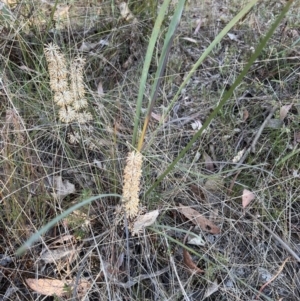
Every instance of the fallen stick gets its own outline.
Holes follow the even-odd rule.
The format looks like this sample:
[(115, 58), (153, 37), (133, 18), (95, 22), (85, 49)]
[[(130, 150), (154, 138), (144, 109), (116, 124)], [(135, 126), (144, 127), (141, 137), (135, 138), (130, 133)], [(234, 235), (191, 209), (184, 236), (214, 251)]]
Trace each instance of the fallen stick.
[(255, 148), (256, 144), (262, 133), (264, 129), (273, 115), (277, 108), (277, 106), (274, 106), (271, 110), (269, 114), (258, 130), (250, 146), (247, 148), (242, 157), (237, 164), (234, 169), (234, 171), (230, 172), (227, 176), (227, 177), (232, 176), (235, 172), (244, 162), (248, 156), (250, 152), (255, 152)]
[(277, 273), (268, 281), (263, 285), (262, 286), (259, 291), (255, 299), (256, 300), (258, 300), (260, 295), (267, 285), (268, 285), (278, 277), (278, 276), (282, 271), (285, 265), (289, 258), (290, 257), (287, 257), (282, 264), (279, 269)]
[(287, 242), (286, 242), (282, 239), (270, 229), (262, 222), (253, 215), (248, 211), (247, 214), (249, 215), (257, 222), (267, 231), (273, 236), (273, 238), (277, 240), (288, 253), (290, 253), (290, 255), (300, 263), (300, 258), (296, 253), (296, 252), (292, 250), (290, 246), (289, 246)]

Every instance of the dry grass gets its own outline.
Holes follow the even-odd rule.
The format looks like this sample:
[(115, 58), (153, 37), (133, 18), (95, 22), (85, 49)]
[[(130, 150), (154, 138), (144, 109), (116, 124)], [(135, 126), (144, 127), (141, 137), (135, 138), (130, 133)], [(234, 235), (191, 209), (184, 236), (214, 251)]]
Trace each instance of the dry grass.
[[(0, 173), (1, 189), (0, 214), (0, 298), (14, 300), (201, 300), (214, 281), (218, 282), (218, 290), (204, 300), (256, 300), (295, 300), (300, 297), (298, 263), (291, 256), (276, 239), (249, 215), (248, 211), (284, 240), (295, 252), (299, 253), (299, 136), (299, 20), (300, 6), (297, 2), (244, 80), (206, 132), (161, 184), (155, 192), (145, 197), (147, 190), (195, 134), (191, 124), (196, 121), (204, 121), (238, 74), (281, 7), (281, 1), (261, 2), (230, 32), (237, 36), (237, 41), (226, 37), (197, 71), (188, 84), (165, 124), (152, 139), (158, 123), (153, 117), (145, 141), (143, 168), (139, 197), (141, 205), (149, 210), (160, 209), (157, 223), (137, 236), (131, 236), (118, 220), (123, 218), (115, 212), (120, 202), (117, 198), (102, 199), (69, 216), (48, 232), (22, 257), (15, 257), (16, 250), (33, 232), (74, 203), (101, 193), (122, 193), (123, 173), (132, 133), (139, 79), (145, 51), (155, 15), (155, 0), (146, 7), (143, 0), (132, 3), (131, 10), (138, 22), (124, 20), (114, 2), (92, 3), (73, 2), (69, 9), (69, 16), (65, 13), (67, 4), (61, 4), (54, 15), (56, 30), (50, 20), (52, 6), (38, 0), (11, 4), (11, 11), (17, 21), (0, 29), (1, 45), (0, 60), (1, 160)], [(188, 4), (174, 42), (154, 113), (160, 117), (190, 68), (217, 34), (245, 3), (232, 0), (219, 4), (195, 1)], [(43, 44), (57, 43), (67, 59), (71, 61), (80, 53), (86, 60), (84, 71), (85, 94), (93, 120), (85, 124), (59, 122), (58, 107), (53, 101)], [(66, 297), (45, 297), (32, 291), (25, 283), (26, 278), (38, 278), (87, 280), (91, 286), (81, 295), (71, 290)], [(194, 227), (191, 231), (204, 238), (205, 246), (182, 245), (185, 235), (193, 224), (177, 211), (178, 203), (193, 207), (221, 228), (221, 234), (215, 235)], [(248, 146), (273, 107), (279, 106), (271, 120), (278, 123), (280, 106), (294, 104), (280, 126), (265, 128), (256, 145), (256, 151), (250, 154), (238, 168), (232, 161), (239, 151)], [(72, 241), (60, 242), (58, 249), (79, 250), (71, 261), (63, 258), (47, 263), (41, 259), (41, 250), (52, 250), (52, 242), (72, 234)], [(191, 274), (191, 269), (184, 264), (183, 251), (186, 247), (199, 268), (205, 270), (204, 274)], [(66, 184), (74, 184), (74, 191), (64, 197), (60, 197), (55, 184), (59, 175)], [(257, 198), (244, 210), (241, 205), (241, 197), (244, 187), (254, 192)], [(77, 141), (72, 145), (68, 138), (76, 133)], [(157, 62), (155, 57), (150, 71), (154, 74)], [(269, 283), (259, 295), (260, 288), (271, 279)], [(163, 36), (156, 47), (159, 54)], [(199, 32), (193, 33), (200, 21)]]

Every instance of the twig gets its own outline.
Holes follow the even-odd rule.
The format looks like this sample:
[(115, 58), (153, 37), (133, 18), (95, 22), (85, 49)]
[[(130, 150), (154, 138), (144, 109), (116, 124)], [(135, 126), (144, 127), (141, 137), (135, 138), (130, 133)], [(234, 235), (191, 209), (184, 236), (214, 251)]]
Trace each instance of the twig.
[(230, 196), (232, 194), (232, 190), (236, 180), (241, 171), (241, 168), (235, 175), (231, 182), (230, 187), (228, 189), (228, 195)]
[(248, 156), (251, 151), (254, 152), (255, 152), (255, 148), (256, 144), (262, 133), (264, 129), (273, 115), (277, 108), (277, 106), (274, 106), (271, 110), (269, 114), (263, 123), (260, 127), (255, 136), (252, 143), (251, 144), (246, 150), (242, 157), (237, 164), (234, 171), (230, 172), (227, 176), (228, 177), (233, 175), (237, 169), (241, 166)]
[[(267, 231), (271, 234), (271, 236), (278, 241), (287, 252), (291, 254), (290, 255), (300, 263), (300, 258), (296, 253), (296, 252), (291, 249), (287, 242), (286, 242), (282, 239), (270, 229), (262, 222), (259, 220), (252, 214), (248, 211), (247, 210), (247, 214), (250, 216), (258, 223)], [(223, 204), (232, 211), (237, 214), (239, 214), (241, 213), (232, 208), (225, 203)]]
[(285, 265), (289, 258), (290, 257), (287, 257), (282, 264), (279, 269), (277, 273), (268, 281), (263, 285), (262, 286), (259, 291), (255, 299), (256, 300), (258, 300), (260, 295), (267, 285), (268, 285), (278, 277), (278, 276), (282, 271)]
[(277, 110), (277, 106), (274, 106), (271, 110), (269, 114), (259, 129), (255, 136), (253, 141), (251, 145), (251, 150), (254, 154), (255, 152), (255, 147), (258, 140), (262, 133), (262, 132), (275, 112)]
[(128, 278), (130, 278), (130, 256), (129, 239), (128, 222), (126, 212), (124, 209), (124, 224), (126, 236), (126, 252), (127, 257), (126, 266)]
[(291, 248), (288, 244), (287, 242), (286, 242), (282, 239), (270, 229), (262, 222), (259, 220), (253, 215), (248, 211), (247, 214), (248, 214), (257, 222), (267, 231), (273, 236), (273, 238), (277, 240), (288, 253), (290, 253), (290, 255), (300, 263), (300, 259), (299, 257)]
[[(185, 301), (190, 301), (190, 300), (187, 294), (186, 293), (184, 288), (181, 282), (179, 275), (178, 275), (176, 266), (172, 255), (170, 253), (169, 257), (170, 255), (170, 261), (172, 265), (174, 272), (178, 281), (178, 283), (180, 287), (181, 291)], [(169, 246), (167, 238), (165, 238), (166, 242), (166, 243), (169, 249)]]
[(168, 271), (169, 269), (169, 267), (166, 267), (158, 271), (154, 272), (150, 274), (142, 274), (132, 279), (127, 281), (126, 283), (120, 282), (114, 279), (110, 280), (116, 285), (125, 288), (129, 288), (133, 286), (137, 283), (145, 279), (153, 278), (158, 276)]

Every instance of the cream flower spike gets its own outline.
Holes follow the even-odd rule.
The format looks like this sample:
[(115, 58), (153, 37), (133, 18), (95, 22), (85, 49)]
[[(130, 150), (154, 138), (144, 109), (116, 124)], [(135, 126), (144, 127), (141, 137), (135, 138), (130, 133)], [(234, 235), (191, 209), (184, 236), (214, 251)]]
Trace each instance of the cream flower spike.
[(126, 213), (129, 218), (132, 219), (137, 216), (139, 209), (139, 199), (140, 183), (142, 172), (142, 166), (143, 158), (141, 153), (137, 151), (133, 151), (128, 153), (126, 165), (124, 170), (123, 185), (123, 206)]

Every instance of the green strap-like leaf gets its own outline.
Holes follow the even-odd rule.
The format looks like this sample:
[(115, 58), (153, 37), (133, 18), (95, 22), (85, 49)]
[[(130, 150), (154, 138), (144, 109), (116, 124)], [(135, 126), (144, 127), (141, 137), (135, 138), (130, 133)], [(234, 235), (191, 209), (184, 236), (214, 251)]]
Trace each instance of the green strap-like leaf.
[(137, 149), (140, 151), (142, 148), (143, 143), (146, 132), (151, 115), (157, 96), (160, 85), (167, 62), (168, 57), (177, 28), (181, 19), (182, 14), (186, 0), (180, 0), (177, 4), (165, 38), (164, 43), (158, 65), (153, 85), (152, 85), (150, 97), (147, 113), (144, 124), (141, 136), (139, 140)]
[(146, 85), (148, 74), (149, 69), (157, 39), (161, 31), (161, 27), (168, 7), (171, 0), (165, 0), (159, 9), (159, 13), (156, 20), (149, 42), (144, 63), (141, 77), (140, 82), (137, 104), (136, 112), (134, 120), (134, 128), (132, 140), (132, 144), (135, 148), (136, 144), (137, 136), (141, 110), (143, 98), (144, 97)]
[(105, 195), (100, 195), (93, 197), (87, 199), (69, 208), (61, 214), (56, 217), (43, 227), (37, 232), (33, 235), (17, 250), (16, 255), (19, 256), (23, 254), (26, 250), (26, 249), (31, 247), (32, 244), (38, 240), (39, 240), (40, 236), (44, 234), (61, 220), (67, 216), (75, 210), (76, 210), (86, 205), (91, 203), (93, 201), (102, 198), (110, 197), (114, 197), (121, 198), (121, 196), (117, 194), (103, 194)]
[(231, 96), (236, 87), (240, 84), (242, 80), (249, 70), (252, 65), (258, 57), (265, 46), (284, 17), (294, 0), (289, 0), (267, 33), (258, 46), (248, 62), (229, 90), (225, 93), (222, 99), (214, 110), (211, 114), (206, 120), (201, 128), (193, 137), (186, 147), (182, 150), (178, 156), (167, 168), (158, 178), (156, 182), (147, 190), (146, 196), (155, 188), (174, 167), (177, 163), (186, 153), (192, 146), (194, 142), (198, 139), (203, 132), (209, 125), (213, 118), (215, 117), (222, 107)]

